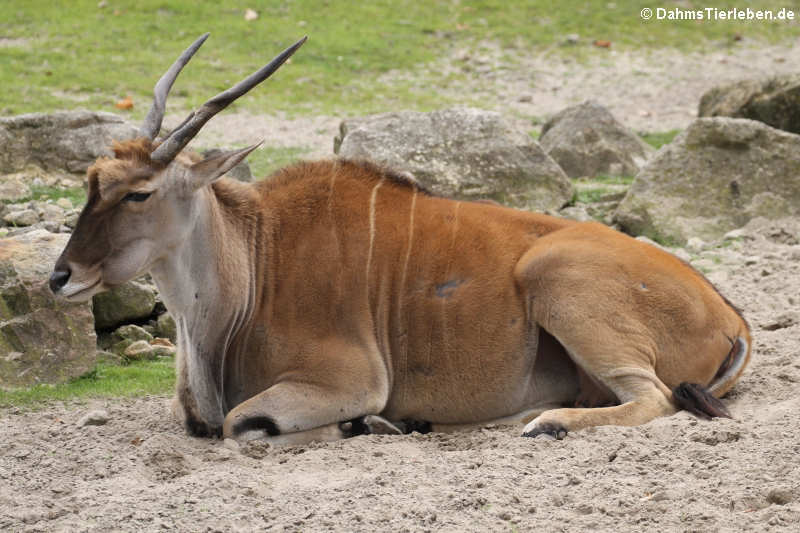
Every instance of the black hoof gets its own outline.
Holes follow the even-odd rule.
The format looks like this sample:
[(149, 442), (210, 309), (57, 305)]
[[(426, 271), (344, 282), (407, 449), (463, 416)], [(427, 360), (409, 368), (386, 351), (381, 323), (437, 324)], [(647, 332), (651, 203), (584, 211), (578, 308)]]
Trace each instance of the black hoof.
[(557, 440), (561, 440), (565, 438), (568, 432), (563, 426), (559, 425), (546, 423), (538, 425), (530, 431), (523, 433), (522, 437), (534, 438), (543, 435)]

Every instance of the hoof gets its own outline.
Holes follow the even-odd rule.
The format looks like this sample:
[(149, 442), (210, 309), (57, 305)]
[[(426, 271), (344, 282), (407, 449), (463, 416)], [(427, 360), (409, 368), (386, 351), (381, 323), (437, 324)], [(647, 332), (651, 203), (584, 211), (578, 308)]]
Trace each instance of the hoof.
[(339, 423), (339, 427), (342, 432), (344, 438), (348, 438), (359, 435), (382, 434), (390, 434), (399, 435), (403, 433), (399, 428), (387, 420), (377, 415), (365, 415), (365, 416)]
[(545, 423), (543, 424), (538, 424), (530, 430), (523, 433), (523, 437), (535, 438), (541, 435), (557, 440), (563, 440), (569, 432), (563, 426), (555, 424)]

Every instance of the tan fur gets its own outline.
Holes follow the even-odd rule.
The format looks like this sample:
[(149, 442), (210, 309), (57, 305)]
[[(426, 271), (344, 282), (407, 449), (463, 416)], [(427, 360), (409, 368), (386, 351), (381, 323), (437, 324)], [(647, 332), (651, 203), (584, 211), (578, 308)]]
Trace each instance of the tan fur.
[[(159, 235), (147, 236), (165, 247), (147, 265), (179, 323), (178, 399), (191, 431), (240, 438), (267, 437), (277, 431), (291, 443), (335, 434), (335, 423), (378, 413), (389, 420), (416, 419), (444, 427), (523, 417), (525, 413), (545, 411), (525, 427), (528, 434), (554, 425), (569, 431), (602, 424), (633, 425), (674, 412), (670, 389), (684, 380), (709, 385), (731, 349), (732, 338), (750, 339), (746, 323), (701, 275), (671, 255), (598, 224), (576, 222), (484, 203), (461, 202), (429, 195), (413, 181), (370, 164), (345, 160), (299, 163), (251, 186), (225, 179), (198, 188), (184, 206), (175, 183), (203, 183), (199, 164), (186, 157), (164, 169), (153, 168), (143, 153), (150, 147), (138, 140), (115, 146), (117, 160), (99, 160), (88, 173), (101, 198), (119, 198), (145, 183), (157, 190), (149, 204), (107, 207), (110, 228), (115, 214), (134, 217), (139, 208), (158, 221)], [(60, 262), (76, 270), (85, 257), (104, 257), (82, 234), (92, 233), (92, 206), (77, 229)], [(579, 399), (609, 407), (551, 409), (552, 405), (572, 406)], [(126, 223), (124, 240), (134, 239), (135, 223)], [(105, 267), (85, 264), (86, 272)], [(186, 211), (186, 223), (173, 218)], [(184, 237), (172, 239), (168, 234), (181, 231)]]

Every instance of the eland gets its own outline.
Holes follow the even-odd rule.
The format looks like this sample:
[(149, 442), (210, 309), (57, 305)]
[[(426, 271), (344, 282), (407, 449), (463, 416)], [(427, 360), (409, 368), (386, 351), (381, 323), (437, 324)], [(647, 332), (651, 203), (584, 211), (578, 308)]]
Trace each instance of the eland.
[(158, 140), (168, 92), (179, 73), (209, 34), (195, 40), (155, 85), (154, 101), (137, 139), (113, 144), (114, 157), (101, 157), (88, 170), (88, 200), (49, 281), (52, 292), (69, 300), (83, 300), (149, 272), (178, 326), (175, 407), (190, 434), (247, 440), (258, 437), (279, 444), (338, 439), (362, 433), (453, 429), (482, 423), (526, 423), (522, 435), (562, 438), (569, 432), (600, 425), (638, 425), (685, 408), (704, 417), (729, 416), (719, 398), (733, 386), (750, 359), (751, 338), (745, 318), (702, 275), (671, 254), (596, 223), (582, 223), (481, 202), (458, 201), (433, 195), (409, 177), (364, 161), (335, 160), (296, 163), (253, 185), (222, 177), (259, 145), (202, 159), (183, 149), (211, 117), (275, 72), (306, 40), (299, 40), (256, 73), (205, 103), (165, 138)]

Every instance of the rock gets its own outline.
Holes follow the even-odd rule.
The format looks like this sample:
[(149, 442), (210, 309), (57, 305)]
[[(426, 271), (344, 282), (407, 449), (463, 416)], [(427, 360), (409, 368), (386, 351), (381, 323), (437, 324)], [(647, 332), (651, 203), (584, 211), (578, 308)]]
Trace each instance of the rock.
[(698, 117), (722, 116), (753, 119), (769, 125), (775, 128), (795, 133), (800, 133), (800, 74), (794, 73), (759, 79), (750, 79), (716, 87), (705, 93), (701, 99), (698, 112)]
[(18, 174), (13, 174), (2, 177), (4, 178), (0, 182), (0, 202), (18, 201), (31, 195), (31, 189), (21, 178)]
[(79, 427), (92, 426), (97, 426), (104, 425), (108, 422), (109, 418), (107, 411), (103, 410), (93, 410), (84, 415), (78, 422), (77, 424)]
[(702, 239), (696, 237), (692, 237), (687, 240), (686, 245), (689, 250), (696, 252), (698, 252), (705, 248), (706, 244)]
[(543, 127), (539, 141), (542, 147), (561, 167), (569, 177), (594, 177), (602, 174), (634, 176), (655, 150), (614, 118), (608, 110), (594, 101), (590, 100), (578, 105), (562, 110), (547, 121)]
[(152, 354), (153, 358), (164, 357), (174, 357), (176, 353), (176, 346), (152, 345)]
[(109, 329), (124, 323), (149, 317), (155, 308), (155, 294), (153, 290), (144, 284), (132, 281), (124, 284), (111, 290), (96, 294), (93, 298), (93, 305), (95, 320), (95, 325), (98, 330)]
[(156, 346), (162, 346), (174, 348), (175, 346), (169, 339), (161, 337), (156, 337), (158, 338), (155, 338), (151, 341), (151, 345)]
[(73, 209), (73, 205), (71, 201), (67, 198), (63, 197), (56, 200), (56, 205), (60, 207), (65, 211), (69, 211)]
[(570, 206), (562, 209), (558, 212), (558, 216), (582, 222), (587, 221), (594, 221), (593, 217), (588, 213), (586, 208), (582, 206)]
[[(250, 167), (246, 160), (243, 160), (225, 174), (225, 176), (235, 179), (242, 182), (249, 183), (254, 181)], [(224, 151), (217, 148), (203, 151), (204, 158), (209, 158), (224, 153)]]
[(160, 314), (157, 320), (157, 329), (160, 336), (168, 339), (173, 343), (177, 342), (177, 331), (174, 319), (168, 312)]
[(123, 352), (123, 356), (127, 359), (132, 360), (146, 360), (153, 359), (157, 356), (153, 353), (153, 348), (146, 340), (137, 340), (129, 345)]
[(614, 215), (614, 219), (628, 234), (647, 235), (662, 241), (684, 243), (691, 235), (710, 242), (758, 217), (773, 219), (798, 216), (800, 209), (800, 136), (784, 132), (751, 120), (718, 117), (697, 119), (671, 143), (661, 149), (639, 173)]
[(340, 133), (334, 142), (334, 152), (346, 158), (371, 160), (400, 172), (406, 172), (436, 194), (469, 200), (487, 198), (515, 207), (540, 210), (557, 209), (565, 205), (572, 197), (572, 185), (558, 165), (524, 132), (515, 130), (497, 113), (467, 108), (454, 108), (427, 113), (413, 112), (396, 112), (343, 121), (340, 126)]
[(19, 211), (12, 211), (6, 214), (3, 218), (4, 221), (10, 225), (17, 226), (30, 226), (39, 222), (39, 216), (32, 208)]
[(64, 210), (57, 205), (50, 203), (40, 202), (37, 206), (41, 219), (45, 221), (52, 222), (60, 222), (64, 220), (65, 214)]
[(68, 239), (69, 235), (53, 234), (43, 230), (33, 230), (23, 235), (0, 240), (0, 387), (18, 387), (41, 383), (62, 383), (86, 373), (94, 367), (96, 362), (96, 341), (90, 303), (70, 303), (54, 298), (46, 284), (52, 268)]
[(120, 356), (124, 356), (127, 348), (136, 342), (143, 341), (148, 344), (154, 338), (150, 334), (141, 327), (133, 324), (118, 327), (111, 335), (110, 339), (106, 341), (109, 346), (109, 351)]
[(89, 166), (101, 155), (111, 155), (110, 147), (113, 140), (124, 140), (133, 138), (139, 135), (138, 128), (119, 117), (110, 113), (83, 111), (67, 111), (50, 114), (35, 113), (5, 118), (0, 118), (0, 175), (18, 172), (32, 165), (47, 171), (56, 171), (83, 174)]

